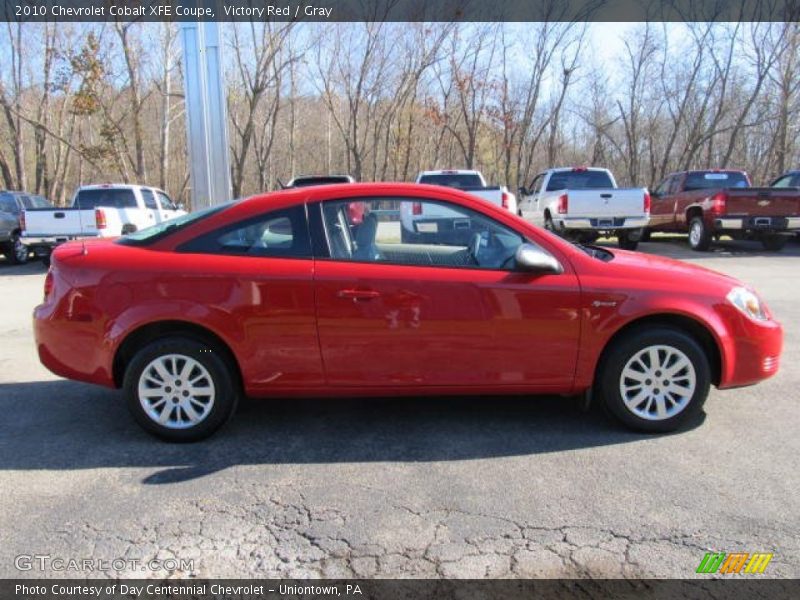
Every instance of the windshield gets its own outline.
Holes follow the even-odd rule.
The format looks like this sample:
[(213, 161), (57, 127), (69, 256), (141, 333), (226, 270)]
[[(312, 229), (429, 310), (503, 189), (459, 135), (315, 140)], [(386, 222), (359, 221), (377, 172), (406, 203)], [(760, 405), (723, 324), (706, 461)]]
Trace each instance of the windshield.
[(478, 187), (484, 187), (479, 174), (462, 174), (454, 173), (452, 174), (436, 174), (424, 175), (420, 177), (418, 183), (450, 187), (458, 189), (464, 189)]
[(583, 171), (564, 171), (552, 173), (547, 185), (547, 191), (561, 190), (564, 189), (572, 190), (589, 189), (607, 189), (615, 187), (607, 171), (595, 171), (585, 170)]
[(721, 188), (737, 188), (750, 187), (744, 172), (694, 172), (687, 175), (684, 187), (684, 191)]
[(125, 245), (130, 245), (145, 246), (156, 241), (169, 234), (208, 217), (221, 211), (233, 205), (239, 201), (233, 201), (223, 204), (214, 206), (159, 223), (150, 227), (123, 236), (116, 242)]

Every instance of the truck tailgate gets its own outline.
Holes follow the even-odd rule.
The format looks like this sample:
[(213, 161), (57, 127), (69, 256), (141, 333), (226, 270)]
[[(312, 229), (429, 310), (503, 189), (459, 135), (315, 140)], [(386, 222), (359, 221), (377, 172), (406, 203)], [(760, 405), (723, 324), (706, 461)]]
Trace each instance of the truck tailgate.
[(800, 191), (791, 189), (761, 188), (745, 188), (740, 190), (730, 189), (726, 190), (727, 199), (725, 211), (727, 215), (776, 216), (796, 217), (800, 215)]
[(70, 208), (60, 209), (25, 209), (25, 234), (31, 236), (50, 236), (54, 235), (65, 236), (88, 235), (97, 235), (95, 212), (92, 208), (81, 210)]
[(644, 214), (644, 190), (640, 188), (567, 190), (568, 202), (567, 215), (592, 218), (599, 217), (616, 217), (639, 216)]

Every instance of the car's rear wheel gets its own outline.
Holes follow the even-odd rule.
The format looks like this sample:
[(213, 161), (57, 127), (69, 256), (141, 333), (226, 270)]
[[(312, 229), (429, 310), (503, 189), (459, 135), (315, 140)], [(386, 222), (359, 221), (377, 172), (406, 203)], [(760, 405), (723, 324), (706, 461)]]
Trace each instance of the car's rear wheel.
[(640, 236), (637, 231), (624, 230), (618, 232), (617, 238), (619, 247), (625, 250), (636, 250), (640, 240)]
[(708, 395), (711, 377), (708, 358), (700, 345), (690, 336), (679, 330), (659, 327), (651, 330), (639, 329), (616, 341), (604, 357), (599, 370), (597, 386), (608, 410), (630, 428), (648, 432), (665, 432), (677, 429), (700, 410)]
[(764, 248), (768, 251), (777, 252), (783, 249), (790, 237), (778, 234), (768, 234), (761, 237), (761, 242)]
[(702, 216), (695, 216), (690, 220), (688, 241), (691, 248), (696, 251), (707, 251), (710, 247), (712, 239), (711, 233), (706, 226)]
[(6, 255), (10, 263), (16, 265), (28, 263), (29, 251), (28, 247), (23, 244), (19, 235), (20, 234), (14, 234), (10, 242)]
[(196, 441), (208, 437), (224, 424), (232, 414), (238, 401), (238, 390), (228, 362), (213, 345), (182, 337), (169, 337), (152, 342), (137, 352), (126, 369), (124, 380), (124, 389), (129, 409), (138, 423), (147, 431), (167, 441), (178, 442)]

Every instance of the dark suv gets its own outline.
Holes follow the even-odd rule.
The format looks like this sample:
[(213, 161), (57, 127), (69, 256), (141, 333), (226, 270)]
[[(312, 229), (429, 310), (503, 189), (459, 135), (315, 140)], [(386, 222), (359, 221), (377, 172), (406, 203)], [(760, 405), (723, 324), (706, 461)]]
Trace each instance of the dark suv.
[(20, 218), (22, 211), (29, 208), (51, 208), (52, 206), (44, 197), (23, 192), (13, 191), (0, 191), (0, 253), (4, 254), (9, 262), (13, 264), (21, 264), (27, 262), (29, 255), (29, 249), (21, 243), (20, 238), (21, 229)]

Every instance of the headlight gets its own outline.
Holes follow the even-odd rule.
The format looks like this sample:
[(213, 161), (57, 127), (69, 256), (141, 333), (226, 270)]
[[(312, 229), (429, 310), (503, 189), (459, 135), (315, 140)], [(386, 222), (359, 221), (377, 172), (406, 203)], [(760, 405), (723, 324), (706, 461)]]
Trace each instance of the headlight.
[(741, 312), (750, 318), (757, 321), (766, 321), (768, 318), (765, 307), (758, 296), (754, 292), (742, 287), (735, 287), (727, 294), (726, 299)]

